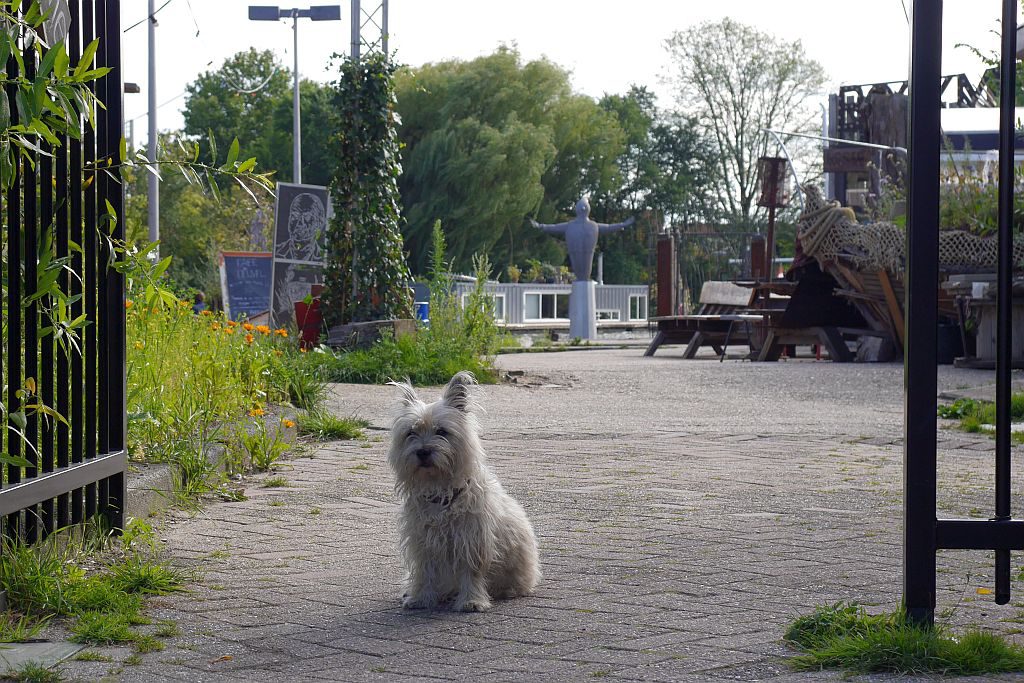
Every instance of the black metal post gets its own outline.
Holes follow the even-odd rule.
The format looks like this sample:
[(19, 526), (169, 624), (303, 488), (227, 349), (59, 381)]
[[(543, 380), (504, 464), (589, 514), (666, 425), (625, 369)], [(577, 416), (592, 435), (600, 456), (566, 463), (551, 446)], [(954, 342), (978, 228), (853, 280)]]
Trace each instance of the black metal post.
[[(96, 280), (97, 332), (96, 361), (97, 359), (97, 455), (103, 455), (109, 452), (109, 395), (110, 373), (108, 344), (109, 340), (110, 311), (107, 295), (107, 284), (111, 272), (108, 266), (113, 257), (108, 241), (103, 239), (98, 244)], [(107, 172), (97, 172), (95, 182), (97, 194), (97, 229), (106, 234), (111, 230), (111, 220), (124, 218), (120, 216), (109, 216), (107, 206), (110, 178)], [(97, 166), (107, 169), (112, 161), (108, 123), (109, 111), (101, 108), (97, 113), (96, 140), (96, 154)], [(106, 24), (106, 0), (98, 0), (94, 3), (96, 35), (101, 38), (96, 56), (97, 67), (107, 66), (108, 36), (105, 32)], [(97, 485), (97, 512), (105, 513), (108, 502), (108, 481), (100, 480)], [(111, 73), (96, 84), (96, 92), (100, 102), (106, 104)]]
[[(98, 417), (97, 412), (98, 395), (97, 376), (98, 344), (97, 266), (99, 245), (97, 232), (99, 228), (98, 213), (100, 204), (97, 200), (97, 187), (100, 175), (97, 171), (96, 133), (88, 124), (85, 128), (83, 151), (83, 165), (92, 170), (85, 172), (83, 243), (85, 258), (85, 310), (89, 323), (85, 329), (85, 461), (93, 459), (97, 456)], [(94, 0), (82, 0), (82, 50), (96, 37), (94, 15)], [(85, 486), (85, 518), (92, 519), (98, 511), (97, 485), (92, 483)], [(90, 88), (97, 93), (96, 82), (92, 81)]]
[(904, 603), (908, 618), (917, 623), (933, 624), (935, 603), (936, 519), (936, 378), (938, 250), (940, 121), (940, 80), (942, 21), (942, 0), (914, 0), (911, 31), (908, 218), (907, 227), (905, 376), (904, 515)]
[[(86, 450), (84, 365), (86, 350), (81, 342), (72, 352), (71, 361), (71, 448), (70, 460), (73, 464), (83, 462)], [(85, 176), (83, 172), (84, 152), (83, 122), (79, 121), (79, 139), (70, 141), (69, 155), (70, 159), (69, 187), (70, 199), (70, 239), (79, 245), (84, 245), (84, 219), (83, 188)], [(76, 277), (72, 280), (69, 294), (75, 298), (71, 306), (71, 318), (76, 319), (85, 312), (84, 299), (84, 281), (85, 261), (82, 249), (73, 251), (71, 264)], [(83, 14), (78, 0), (73, 0), (69, 5), (72, 17), (68, 40), (69, 54), (73, 63), (77, 63), (82, 53), (82, 38)], [(79, 488), (71, 491), (71, 524), (81, 523), (85, 517), (84, 490)]]
[[(11, 188), (7, 191), (6, 220), (8, 260), (7, 341), (7, 370), (9, 410), (8, 423), (9, 428), (17, 428), (16, 422), (10, 414), (21, 408), (16, 396), (21, 387), (22, 364), (21, 360), (22, 330), (21, 300), (22, 296), (20, 270), (22, 249), (21, 228), (21, 164), (16, 157), (14, 164), (14, 176)], [(15, 513), (7, 516), (5, 534), (13, 538), (20, 533), (20, 515)], [(8, 451), (13, 457), (21, 456), (24, 450), (21, 440), (12, 432), (8, 430)], [(22, 468), (16, 464), (7, 465), (7, 485), (17, 484), (22, 478)], [(6, 66), (8, 74), (18, 74), (17, 60), (11, 55)], [(9, 84), (6, 88), (9, 103), (16, 101), (17, 85)], [(13, 106), (10, 110), (11, 125), (16, 125), (20, 119), (17, 108)]]
[[(1001, 37), (998, 219), (996, 390), (996, 430), (995, 521), (1003, 521), (1011, 519), (1010, 491), (1011, 459), (1010, 425), (1011, 421), (1012, 314), (1014, 156), (1016, 80), (1016, 0), (1003, 0)], [(997, 604), (1006, 604), (1010, 598), (1010, 550), (995, 550), (995, 600)]]
[[(111, 267), (106, 274), (106, 345), (108, 381), (107, 386), (107, 422), (103, 427), (107, 432), (108, 453), (126, 449), (127, 414), (126, 397), (127, 392), (126, 359), (125, 281), (123, 276)], [(103, 153), (119, 165), (118, 152), (123, 131), (123, 95), (121, 66), (120, 0), (106, 0), (104, 63), (113, 68), (105, 79), (106, 130), (105, 139), (107, 148)], [(106, 492), (107, 520), (111, 529), (123, 529), (126, 494), (126, 480), (123, 472), (109, 478)], [(113, 238), (123, 243), (126, 236), (124, 210), (124, 192), (120, 170), (114, 170), (106, 185), (106, 197), (118, 218)]]
[[(37, 264), (39, 221), (37, 201), (38, 178), (36, 172), (38, 155), (34, 152), (28, 152), (25, 158), (21, 159), (23, 182), (23, 262), (24, 272), (23, 279), (23, 296), (34, 296), (37, 280)], [(37, 302), (34, 300), (24, 307), (24, 382), (33, 381), (37, 391), (40, 385), (38, 350), (39, 314)], [(39, 456), (38, 419), (34, 412), (29, 412), (25, 432), (27, 446), (24, 456), (33, 466), (25, 468), (25, 478), (38, 477)], [(23, 47), (24, 76), (32, 81), (36, 76), (35, 48), (26, 41)], [(24, 515), (24, 537), (30, 543), (35, 542), (37, 530), (37, 513), (34, 507)], [(22, 0), (23, 12), (29, 12), (33, 0)]]

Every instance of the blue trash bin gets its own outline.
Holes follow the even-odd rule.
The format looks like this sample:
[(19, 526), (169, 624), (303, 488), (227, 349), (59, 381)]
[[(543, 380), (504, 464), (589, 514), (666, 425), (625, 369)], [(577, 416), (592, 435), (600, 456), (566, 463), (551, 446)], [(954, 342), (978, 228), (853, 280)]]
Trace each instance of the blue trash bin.
[(415, 318), (423, 324), (429, 326), (429, 302), (414, 302), (414, 308)]

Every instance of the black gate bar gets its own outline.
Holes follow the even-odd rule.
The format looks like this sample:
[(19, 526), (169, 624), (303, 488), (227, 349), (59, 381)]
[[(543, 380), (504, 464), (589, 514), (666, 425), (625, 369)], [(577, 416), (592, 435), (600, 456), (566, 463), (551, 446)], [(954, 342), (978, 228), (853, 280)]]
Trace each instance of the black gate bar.
[(1016, 74), (1016, 0), (1002, 0), (999, 159), (996, 382), (995, 515), (989, 520), (936, 519), (937, 460), (936, 455), (936, 351), (939, 203), (939, 158), (941, 145), (939, 71), (941, 60), (942, 0), (913, 0), (910, 88), (909, 172), (908, 192), (905, 380), (904, 513), (904, 602), (908, 618), (918, 623), (933, 624), (936, 593), (936, 553), (938, 549), (986, 549), (995, 551), (995, 602), (1002, 605), (1010, 601), (1010, 550), (1024, 549), (1024, 520), (1013, 520), (1010, 501), (1011, 483), (1010, 409), (1011, 405), (1014, 153), (1014, 117)]
[(935, 602), (935, 571), (936, 447), (938, 234), (939, 206), (938, 202), (940, 135), (941, 0), (913, 0), (912, 41), (909, 86), (908, 177), (905, 351), (904, 538), (904, 600), (908, 617), (917, 622), (932, 622)]

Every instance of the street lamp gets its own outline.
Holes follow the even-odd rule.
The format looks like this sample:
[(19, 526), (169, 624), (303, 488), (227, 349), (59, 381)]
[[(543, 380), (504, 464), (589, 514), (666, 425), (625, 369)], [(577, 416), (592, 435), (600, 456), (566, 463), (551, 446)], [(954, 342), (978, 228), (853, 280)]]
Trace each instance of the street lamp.
[(294, 50), (293, 107), (293, 182), (301, 185), (301, 151), (300, 102), (298, 60), (298, 43), (297, 18), (308, 18), (314, 21), (323, 21), (340, 20), (340, 5), (328, 5), (326, 6), (312, 6), (306, 9), (293, 8), (283, 9), (276, 6), (248, 6), (248, 19), (258, 21), (277, 21), (283, 18), (292, 18), (293, 22)]

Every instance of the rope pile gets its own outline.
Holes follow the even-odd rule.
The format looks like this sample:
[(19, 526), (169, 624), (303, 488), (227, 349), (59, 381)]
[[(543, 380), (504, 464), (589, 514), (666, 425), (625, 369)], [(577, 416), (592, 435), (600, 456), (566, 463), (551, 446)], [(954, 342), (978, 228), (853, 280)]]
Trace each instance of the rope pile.
[[(805, 253), (823, 265), (830, 261), (841, 261), (863, 271), (884, 269), (892, 273), (903, 272), (905, 265), (905, 231), (891, 222), (858, 223), (851, 209), (842, 207), (835, 201), (825, 201), (817, 187), (805, 186), (805, 206), (797, 221), (797, 236)], [(979, 237), (964, 231), (940, 231), (938, 232), (939, 246), (939, 265), (944, 268), (997, 268), (998, 244), (996, 237)], [(1024, 242), (1017, 240), (1014, 244), (1013, 260), (1017, 267), (1024, 266)]]

